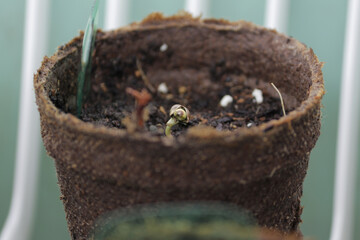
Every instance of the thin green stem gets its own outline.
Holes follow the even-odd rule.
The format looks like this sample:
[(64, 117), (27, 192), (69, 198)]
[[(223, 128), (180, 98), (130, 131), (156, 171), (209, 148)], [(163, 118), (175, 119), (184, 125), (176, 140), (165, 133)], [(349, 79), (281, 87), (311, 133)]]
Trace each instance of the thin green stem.
[(179, 121), (174, 117), (173, 118), (172, 116), (166, 124), (165, 135), (167, 136), (171, 136), (171, 129), (174, 125), (178, 124)]

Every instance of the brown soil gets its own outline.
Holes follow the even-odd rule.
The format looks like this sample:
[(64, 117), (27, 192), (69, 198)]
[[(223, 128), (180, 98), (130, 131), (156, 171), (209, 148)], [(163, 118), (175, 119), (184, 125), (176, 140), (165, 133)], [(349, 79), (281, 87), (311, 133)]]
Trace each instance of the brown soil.
[[(145, 130), (150, 132), (155, 135), (163, 136), (166, 123), (169, 119), (168, 112), (172, 105), (180, 103), (187, 107), (192, 115), (188, 124), (178, 124), (172, 128), (172, 135), (177, 136), (186, 131), (189, 127), (201, 124), (211, 126), (220, 131), (229, 131), (242, 127), (252, 127), (271, 120), (280, 118), (282, 114), (281, 104), (279, 98), (273, 97), (264, 89), (263, 94), (264, 101), (260, 104), (257, 103), (252, 95), (254, 88), (247, 85), (248, 80), (242, 75), (239, 76), (227, 74), (223, 74), (217, 82), (222, 86), (216, 93), (212, 94), (202, 95), (198, 93), (192, 93), (192, 86), (179, 86), (169, 90), (168, 94), (154, 93), (151, 101), (147, 108), (148, 114), (148, 119), (145, 123)], [(135, 110), (135, 101), (132, 96), (125, 93), (125, 88), (130, 87), (139, 90), (146, 88), (144, 82), (138, 72), (134, 70), (134, 74), (127, 77), (125, 82), (114, 87), (103, 84), (99, 86), (93, 86), (93, 94), (83, 108), (82, 120), (113, 128), (127, 129), (122, 120), (126, 117), (132, 117), (132, 114)], [(220, 106), (220, 100), (225, 95), (229, 95), (233, 97), (233, 103), (228, 105), (226, 108)], [(199, 80), (205, 82), (209, 80), (204, 78)], [(178, 74), (180, 79), (182, 74)], [(288, 112), (293, 109), (287, 109)]]

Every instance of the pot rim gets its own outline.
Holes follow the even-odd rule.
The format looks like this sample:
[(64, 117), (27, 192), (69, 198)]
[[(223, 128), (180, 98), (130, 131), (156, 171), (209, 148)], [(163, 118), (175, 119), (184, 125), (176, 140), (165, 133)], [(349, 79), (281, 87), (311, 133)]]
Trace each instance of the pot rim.
[[(179, 146), (179, 144), (189, 144), (190, 140), (195, 140), (200, 143), (216, 142), (225, 140), (227, 143), (240, 140), (248, 136), (266, 137), (267, 134), (277, 128), (284, 127), (290, 129), (293, 121), (302, 117), (315, 106), (320, 105), (320, 102), (325, 92), (322, 72), (321, 70), (323, 63), (319, 61), (312, 49), (296, 40), (297, 46), (302, 52), (310, 64), (311, 78), (312, 83), (309, 89), (307, 98), (294, 110), (279, 119), (270, 121), (250, 128), (240, 128), (233, 131), (217, 131), (213, 128), (208, 126), (195, 126), (191, 128), (183, 135), (177, 139), (166, 137), (161, 137), (153, 136), (149, 133), (139, 132), (129, 133), (123, 129), (110, 128), (103, 126), (97, 126), (92, 123), (82, 121), (74, 115), (70, 113), (66, 113), (56, 107), (49, 97), (45, 88), (46, 81), (58, 61), (65, 58), (75, 51), (73, 44), (82, 39), (82, 33), (73, 39), (60, 50), (50, 57), (45, 56), (41, 66), (34, 77), (34, 85), (37, 97), (37, 102), (40, 112), (44, 113), (60, 125), (73, 131), (87, 135), (91, 135), (102, 138), (125, 138), (129, 139), (160, 143), (169, 146)], [(258, 29), (269, 30), (263, 27), (242, 20), (234, 22), (221, 19), (205, 19), (195, 18), (185, 12), (169, 17), (165, 17), (160, 13), (152, 13), (142, 21), (113, 31), (103, 32), (105, 37), (110, 33), (121, 31), (145, 30), (158, 29), (165, 26), (158, 23), (167, 21), (166, 27), (183, 26), (194, 26), (211, 27), (216, 29), (237, 31), (242, 28)], [(276, 33), (280, 35), (286, 36), (274, 30), (270, 30)]]

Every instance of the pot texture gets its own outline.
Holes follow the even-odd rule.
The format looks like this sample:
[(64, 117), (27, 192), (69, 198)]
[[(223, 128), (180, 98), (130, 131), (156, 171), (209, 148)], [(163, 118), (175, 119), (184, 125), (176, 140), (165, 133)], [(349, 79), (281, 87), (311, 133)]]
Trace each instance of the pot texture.
[[(265, 87), (273, 82), (283, 94), (286, 106), (292, 106), (294, 110), (277, 120), (273, 120), (251, 128), (242, 128), (232, 131), (218, 131), (210, 127), (196, 126), (177, 138), (172, 139), (137, 131), (130, 133), (123, 129), (109, 128), (82, 121), (73, 114), (75, 99), (77, 75), (79, 71), (82, 36), (77, 37), (61, 48), (50, 58), (46, 57), (34, 80), (36, 99), (41, 119), (41, 131), (46, 150), (55, 162), (68, 224), (72, 239), (86, 239), (94, 225), (95, 220), (102, 214), (118, 208), (145, 203), (181, 201), (220, 201), (233, 203), (251, 212), (260, 225), (285, 232), (298, 231), (302, 209), (300, 203), (303, 181), (306, 174), (310, 152), (314, 146), (320, 133), (321, 99), (324, 93), (322, 66), (311, 49), (294, 39), (265, 28), (244, 21), (230, 22), (223, 20), (193, 18), (185, 13), (167, 18), (156, 12), (141, 22), (110, 32), (98, 32), (93, 60), (92, 83), (95, 88), (103, 81), (120, 83), (127, 73), (127, 67), (134, 63), (134, 57), (143, 54), (145, 48), (157, 48), (166, 42), (169, 49), (160, 56), (148, 52), (144, 63), (153, 85), (165, 81), (170, 86), (179, 82), (171, 82), (171, 74), (183, 74), (189, 76), (184, 84), (201, 86), (197, 79), (199, 71), (207, 71), (220, 59), (226, 71), (244, 75), (256, 80), (248, 83)], [(215, 77), (209, 83), (217, 84)]]

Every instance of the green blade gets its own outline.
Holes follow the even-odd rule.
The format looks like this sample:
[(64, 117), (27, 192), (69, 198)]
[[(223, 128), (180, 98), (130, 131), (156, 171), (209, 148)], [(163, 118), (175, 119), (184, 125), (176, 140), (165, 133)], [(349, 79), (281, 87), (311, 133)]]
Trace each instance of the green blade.
[(94, 49), (96, 36), (98, 16), (98, 12), (99, 0), (95, 0), (92, 8), (91, 13), (85, 31), (83, 39), (81, 61), (81, 67), (80, 72), (78, 76), (77, 89), (77, 116), (80, 117), (81, 115), (83, 103), (84, 100), (88, 95), (90, 91), (91, 65), (92, 54)]

